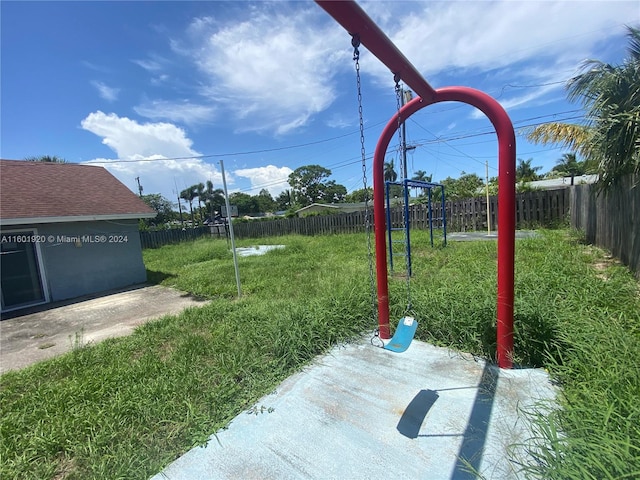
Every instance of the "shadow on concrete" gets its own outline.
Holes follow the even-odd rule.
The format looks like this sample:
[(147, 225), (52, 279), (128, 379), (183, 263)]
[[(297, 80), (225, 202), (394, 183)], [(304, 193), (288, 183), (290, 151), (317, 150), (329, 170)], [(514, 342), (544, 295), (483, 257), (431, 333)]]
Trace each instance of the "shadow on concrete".
[(176, 276), (176, 275), (160, 271), (155, 271), (146, 269), (147, 279), (148, 284), (159, 284), (168, 278), (172, 278)]
[(477, 387), (461, 387), (441, 390), (439, 391), (477, 388), (477, 392), (466, 428), (463, 434), (419, 434), (424, 419), (439, 397), (438, 390), (422, 390), (414, 397), (405, 410), (397, 425), (397, 431), (407, 438), (414, 439), (420, 437), (463, 437), (457, 456), (457, 460), (450, 480), (475, 480), (480, 467), (487, 436), (487, 431), (491, 416), (499, 375), (499, 371), (496, 366), (486, 363), (484, 367), (480, 381)]
[(491, 416), (499, 375), (499, 368), (486, 362), (484, 367), (470, 416), (457, 457), (457, 461), (450, 480), (475, 480), (478, 475), (474, 472), (479, 472), (487, 436), (487, 431)]
[(427, 414), (436, 401), (439, 397), (438, 392), (431, 390), (421, 390), (411, 401), (399, 421), (397, 427), (398, 432), (404, 436), (413, 439), (418, 438), (421, 426)]

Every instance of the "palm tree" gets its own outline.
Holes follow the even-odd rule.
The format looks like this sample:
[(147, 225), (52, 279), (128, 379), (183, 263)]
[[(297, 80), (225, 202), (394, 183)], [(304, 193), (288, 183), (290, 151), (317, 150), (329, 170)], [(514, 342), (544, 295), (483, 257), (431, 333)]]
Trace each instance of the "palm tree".
[(412, 180), (426, 182), (431, 182), (432, 180), (432, 176), (427, 174), (425, 171), (419, 170), (414, 172), (414, 177), (413, 175)]
[(536, 172), (543, 168), (539, 166), (535, 167), (531, 167), (532, 158), (528, 159), (529, 160), (518, 159), (518, 163), (516, 169), (516, 182), (529, 182), (537, 180), (540, 178)]
[(391, 162), (384, 162), (384, 178), (385, 182), (395, 182), (397, 179), (397, 174), (394, 167), (394, 160), (389, 161)]
[(202, 195), (203, 200), (207, 203), (209, 203), (209, 215), (211, 220), (215, 219), (214, 218), (214, 207), (217, 205), (222, 205), (224, 202), (224, 193), (222, 189), (214, 189), (212, 181), (208, 180), (206, 182), (206, 188)]
[(180, 198), (184, 199), (184, 200), (189, 202), (191, 219), (191, 225), (193, 228), (194, 224), (193, 205), (193, 201), (198, 194), (193, 186), (187, 188), (180, 193)]
[(577, 152), (588, 162), (597, 162), (599, 178), (598, 184), (601, 189), (606, 189), (614, 185), (622, 177), (630, 173), (640, 173), (640, 29), (627, 27), (629, 40), (628, 57), (621, 65), (614, 66), (597, 60), (588, 60), (582, 65), (583, 72), (569, 80), (567, 87), (569, 100), (574, 101), (579, 100), (584, 107), (587, 120), (584, 125), (556, 123), (544, 124), (533, 129), (528, 136), (531, 141), (544, 144), (562, 144)]
[(205, 195), (205, 186), (203, 183), (199, 183), (193, 186), (193, 187), (198, 198), (198, 209), (200, 217), (200, 221), (202, 221), (202, 201), (206, 199), (202, 197)]
[[(427, 175), (426, 171), (419, 170), (415, 171), (413, 176), (411, 179), (415, 181), (425, 182), (429, 182), (429, 184), (432, 180), (432, 175)], [(418, 195), (418, 189), (417, 187), (415, 188), (416, 192), (416, 198)]]
[(577, 160), (577, 155), (574, 153), (564, 153), (561, 158), (557, 160), (556, 164), (557, 165), (553, 167), (552, 171), (559, 173), (563, 175), (567, 175), (571, 177), (571, 185), (574, 185), (574, 177), (577, 175), (583, 175), (586, 170), (584, 163)]

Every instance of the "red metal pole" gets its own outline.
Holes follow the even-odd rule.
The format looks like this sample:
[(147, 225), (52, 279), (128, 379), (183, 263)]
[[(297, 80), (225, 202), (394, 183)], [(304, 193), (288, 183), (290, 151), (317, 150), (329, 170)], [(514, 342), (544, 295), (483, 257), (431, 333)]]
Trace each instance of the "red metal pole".
[(484, 112), (495, 127), (498, 139), (499, 174), (498, 251), (497, 322), (497, 361), (500, 368), (511, 368), (513, 352), (514, 257), (515, 249), (515, 175), (516, 161), (515, 136), (512, 124), (507, 114), (498, 102), (485, 93), (466, 87), (446, 87), (435, 91), (434, 101), (426, 102), (419, 98), (414, 99), (401, 108), (400, 112), (392, 117), (383, 130), (375, 150), (373, 167), (374, 189), (374, 213), (376, 256), (376, 268), (378, 288), (378, 310), (380, 334), (383, 339), (383, 330), (389, 336), (389, 309), (386, 246), (386, 221), (384, 195), (384, 157), (389, 144), (399, 126), (398, 115), (401, 123), (414, 113), (430, 104), (446, 101), (460, 101), (474, 106)]
[(484, 112), (495, 127), (498, 138), (499, 161), (498, 264), (497, 310), (497, 361), (500, 368), (511, 368), (513, 348), (514, 255), (515, 249), (515, 136), (510, 119), (498, 102), (482, 92), (466, 87), (450, 87), (434, 90), (415, 68), (380, 29), (354, 1), (315, 0), (315, 1), (352, 35), (359, 35), (361, 43), (389, 68), (393, 74), (420, 95), (404, 106), (386, 125), (379, 139), (374, 155), (374, 212), (379, 325), (381, 338), (386, 339), (390, 338), (389, 325), (389, 306), (385, 227), (383, 163), (387, 148), (400, 123), (417, 111), (433, 103), (445, 101), (458, 101), (470, 104)]
[(358, 34), (361, 42), (368, 50), (390, 69), (390, 71), (407, 85), (418, 95), (426, 100), (432, 100), (435, 91), (417, 70), (366, 13), (353, 1), (316, 0), (317, 4), (321, 7), (352, 35)]

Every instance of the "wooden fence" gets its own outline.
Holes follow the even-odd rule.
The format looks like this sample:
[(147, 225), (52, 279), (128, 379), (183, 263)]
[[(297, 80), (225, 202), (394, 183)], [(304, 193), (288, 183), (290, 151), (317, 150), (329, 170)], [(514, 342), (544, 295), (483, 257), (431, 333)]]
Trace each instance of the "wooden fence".
[(155, 231), (141, 231), (140, 236), (142, 248), (157, 248), (169, 244), (177, 243), (185, 241), (192, 240), (208, 235), (222, 237), (226, 237), (226, 232), (223, 225), (212, 225), (192, 228), (163, 230)]
[[(234, 223), (234, 233), (239, 238), (255, 238), (295, 234), (307, 235), (330, 234), (364, 231), (365, 214), (360, 212), (260, 221)], [(516, 222), (518, 228), (530, 228), (536, 226), (555, 226), (566, 221), (569, 204), (569, 191), (565, 188), (555, 190), (530, 192), (516, 195)], [(473, 198), (459, 201), (447, 201), (444, 206), (448, 231), (465, 231), (482, 230), (487, 228), (487, 198)], [(429, 227), (429, 217), (427, 205), (411, 205), (409, 212), (409, 218), (412, 228), (425, 229)], [(432, 209), (433, 228), (442, 228), (442, 203), (433, 203)], [(403, 207), (393, 207), (391, 213), (391, 223), (395, 228), (403, 225)], [(492, 231), (497, 229), (497, 196), (489, 199), (490, 214)], [(371, 221), (374, 221), (370, 210)]]
[[(365, 211), (348, 213), (312, 216), (300, 218), (285, 218), (263, 221), (234, 222), (234, 233), (237, 238), (256, 238), (294, 234), (305, 235), (316, 235), (360, 232), (365, 230)], [(539, 191), (518, 194), (516, 200), (516, 220), (517, 228), (529, 228), (537, 226), (556, 226), (566, 220), (569, 206), (569, 190), (566, 188), (557, 190)], [(444, 206), (448, 232), (483, 230), (487, 228), (487, 198), (472, 198), (445, 202)], [(181, 230), (179, 229), (140, 233), (142, 248), (155, 248), (167, 244), (196, 239), (209, 234), (218, 237), (226, 236), (224, 225)], [(427, 204), (411, 205), (409, 212), (409, 218), (412, 228), (429, 229), (429, 216)], [(434, 228), (442, 228), (443, 205), (435, 201), (432, 205), (432, 218)], [(489, 197), (489, 207), (492, 231), (497, 229), (497, 196)], [(403, 225), (403, 207), (393, 207), (391, 213), (391, 222), (395, 228)], [(369, 210), (370, 221), (373, 225), (373, 212)]]
[(631, 175), (624, 178), (615, 189), (597, 194), (595, 187), (591, 185), (577, 185), (571, 188), (570, 201), (570, 216), (571, 226), (585, 232), (586, 241), (609, 250), (635, 273), (636, 277), (640, 278), (640, 177)]
[[(615, 190), (597, 195), (593, 185), (580, 185), (554, 190), (521, 193), (516, 196), (516, 228), (555, 227), (570, 219), (571, 226), (584, 231), (588, 242), (608, 249), (640, 277), (640, 185), (637, 176), (628, 176)], [(245, 222), (234, 222), (234, 232), (237, 238), (255, 238), (295, 234), (312, 235), (364, 232), (365, 215), (362, 211), (352, 213)], [(473, 198), (457, 201), (448, 201), (444, 204), (448, 232), (462, 231), (485, 230), (487, 226), (487, 198)], [(155, 248), (167, 244), (196, 239), (206, 235), (225, 237), (227, 233), (223, 225), (180, 230), (169, 230), (153, 232), (140, 232), (142, 248)], [(412, 228), (428, 229), (428, 210), (426, 205), (412, 205), (408, 213)], [(432, 206), (432, 216), (434, 228), (442, 228), (442, 204), (435, 202)], [(492, 231), (497, 228), (497, 196), (489, 197), (489, 207)], [(395, 228), (403, 225), (403, 213), (401, 207), (393, 207), (390, 220)], [(370, 210), (370, 222), (374, 221)]]

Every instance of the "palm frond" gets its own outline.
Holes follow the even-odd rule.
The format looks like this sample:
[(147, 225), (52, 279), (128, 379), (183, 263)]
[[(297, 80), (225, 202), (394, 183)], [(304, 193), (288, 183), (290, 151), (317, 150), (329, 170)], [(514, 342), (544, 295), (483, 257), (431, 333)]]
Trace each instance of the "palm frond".
[(571, 150), (576, 151), (584, 157), (588, 157), (590, 148), (590, 127), (582, 125), (555, 122), (551, 122), (537, 126), (529, 130), (526, 134), (528, 140), (532, 142), (544, 145), (557, 144), (564, 146)]
[(628, 31), (627, 35), (629, 40), (629, 45), (628, 50), (631, 58), (629, 59), (633, 62), (640, 62), (640, 29), (629, 26), (627, 26)]

